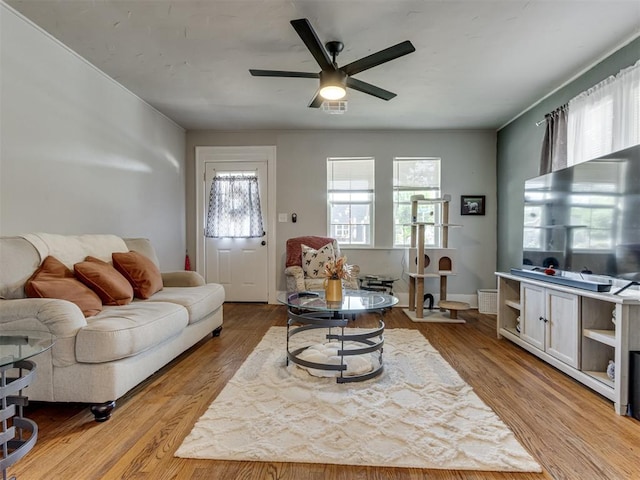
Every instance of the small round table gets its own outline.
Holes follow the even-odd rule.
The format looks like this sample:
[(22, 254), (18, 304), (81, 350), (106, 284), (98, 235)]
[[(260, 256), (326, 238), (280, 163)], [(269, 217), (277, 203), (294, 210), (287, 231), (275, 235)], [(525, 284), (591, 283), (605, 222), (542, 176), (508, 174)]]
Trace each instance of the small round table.
[(358, 277), (360, 289), (364, 290), (382, 292), (393, 296), (393, 285), (395, 281), (399, 280), (399, 277), (388, 275), (379, 275), (365, 274)]
[[(342, 302), (337, 303), (327, 302), (323, 291), (286, 293), (279, 295), (278, 301), (288, 306), (287, 336), (287, 363), (290, 361), (305, 368), (337, 372), (337, 383), (344, 383), (368, 380), (381, 374), (383, 370), (382, 355), (384, 324), (382, 317), (385, 310), (398, 303), (398, 298), (387, 294), (360, 290), (344, 290)], [(290, 339), (303, 332), (317, 329), (328, 329), (325, 339), (340, 342), (341, 346), (337, 352), (340, 362), (336, 364), (312, 362), (299, 357), (312, 345), (307, 345), (290, 350)], [(345, 375), (347, 368), (345, 357), (370, 354), (378, 351), (378, 365), (368, 372), (356, 375)], [(356, 333), (344, 332), (349, 320), (353, 315), (365, 312), (378, 312), (380, 316), (377, 328)], [(345, 342), (352, 342), (363, 346), (356, 348), (345, 348)], [(339, 328), (339, 333), (333, 333), (332, 328)]]
[[(38, 430), (35, 422), (23, 416), (23, 408), (28, 405), (28, 398), (22, 395), (22, 390), (28, 386), (34, 378), (36, 367), (35, 363), (28, 359), (45, 351), (53, 346), (55, 339), (51, 334), (42, 332), (0, 331), (0, 420), (0, 446), (3, 452), (0, 462), (0, 469), (3, 479), (7, 479), (7, 469), (27, 454), (36, 443)], [(7, 425), (10, 418), (12, 425)]]

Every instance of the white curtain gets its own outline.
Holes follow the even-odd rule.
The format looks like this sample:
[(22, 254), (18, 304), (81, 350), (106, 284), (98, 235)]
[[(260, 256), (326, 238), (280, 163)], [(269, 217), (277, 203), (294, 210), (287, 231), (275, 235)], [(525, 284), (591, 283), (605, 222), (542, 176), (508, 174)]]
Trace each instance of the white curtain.
[(214, 177), (211, 188), (209, 206), (205, 231), (205, 237), (218, 238), (224, 237), (231, 238), (258, 238), (264, 235), (257, 176), (233, 175), (219, 176)]
[(617, 75), (608, 78), (569, 101), (567, 135), (567, 164), (571, 165), (582, 162), (626, 148), (640, 143), (640, 60), (636, 64), (623, 70)]

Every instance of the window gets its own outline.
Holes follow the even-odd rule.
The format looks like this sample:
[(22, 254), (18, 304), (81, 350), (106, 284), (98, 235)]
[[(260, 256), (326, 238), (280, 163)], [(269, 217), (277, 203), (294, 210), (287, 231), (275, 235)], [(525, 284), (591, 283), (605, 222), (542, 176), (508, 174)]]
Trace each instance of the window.
[(328, 226), (329, 236), (336, 238), (341, 245), (350, 245), (373, 246), (374, 175), (374, 157), (360, 157), (358, 158), (328, 158), (327, 163), (328, 217)]
[[(441, 197), (440, 184), (440, 158), (417, 157), (419, 158), (397, 157), (393, 159), (393, 207), (394, 247), (408, 246), (410, 242), (410, 225), (413, 220), (411, 216), (411, 196), (416, 195), (422, 195), (427, 199), (436, 199)], [(418, 217), (415, 221), (436, 223), (440, 222), (441, 204), (419, 204)], [(439, 246), (441, 229), (427, 226), (425, 230), (425, 245)]]

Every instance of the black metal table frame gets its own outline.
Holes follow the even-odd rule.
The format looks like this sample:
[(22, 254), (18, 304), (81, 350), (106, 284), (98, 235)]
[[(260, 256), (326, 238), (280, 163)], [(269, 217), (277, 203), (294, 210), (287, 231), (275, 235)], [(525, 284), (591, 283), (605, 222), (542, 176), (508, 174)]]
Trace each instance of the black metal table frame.
[[(27, 454), (33, 447), (37, 441), (38, 428), (35, 422), (23, 417), (23, 408), (28, 404), (27, 397), (22, 395), (22, 390), (30, 384), (35, 375), (36, 368), (35, 363), (29, 360), (20, 360), (0, 368), (0, 420), (1, 424), (0, 441), (2, 448), (2, 457), (0, 461), (0, 468), (3, 480), (7, 479), (7, 469)], [(6, 375), (9, 370), (18, 370), (18, 378), (11, 378)], [(13, 425), (9, 427), (8, 422), (10, 418)], [(31, 433), (25, 440), (25, 432)]]
[(366, 275), (358, 277), (359, 285), (360, 289), (362, 290), (379, 292), (388, 293), (389, 295), (393, 295), (393, 286), (397, 279), (393, 277), (370, 275)]
[[(368, 312), (377, 312), (380, 316), (378, 327), (368, 332), (355, 334), (345, 333), (345, 329), (351, 316), (362, 311), (307, 311), (292, 307), (288, 307), (287, 334), (287, 365), (289, 361), (304, 367), (327, 371), (339, 371), (340, 375), (336, 377), (337, 383), (347, 383), (364, 381), (378, 376), (383, 372), (384, 368), (382, 357), (384, 341), (384, 330), (385, 326), (382, 315), (385, 309), (368, 310)], [(337, 353), (340, 357), (340, 364), (330, 364), (311, 362), (302, 359), (298, 356), (310, 346), (306, 346), (290, 351), (290, 339), (301, 332), (317, 329), (329, 329), (325, 339), (340, 341), (342, 346)], [(371, 371), (364, 374), (344, 376), (347, 366), (344, 361), (345, 357), (368, 354), (379, 351), (379, 365)], [(345, 349), (345, 342), (354, 342), (367, 345), (361, 348)], [(332, 333), (332, 328), (340, 328), (340, 334)], [(372, 340), (376, 336), (379, 340)]]

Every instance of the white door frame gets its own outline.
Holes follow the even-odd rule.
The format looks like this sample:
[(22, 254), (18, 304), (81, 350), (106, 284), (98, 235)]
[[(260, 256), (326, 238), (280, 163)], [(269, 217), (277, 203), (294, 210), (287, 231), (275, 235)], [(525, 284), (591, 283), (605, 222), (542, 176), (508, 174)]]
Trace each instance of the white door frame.
[(206, 194), (205, 189), (205, 164), (209, 162), (258, 161), (267, 160), (267, 179), (268, 197), (267, 202), (268, 218), (264, 219), (266, 223), (268, 298), (268, 304), (277, 304), (276, 293), (276, 278), (275, 274), (276, 258), (275, 238), (276, 226), (276, 146), (195, 146), (196, 176), (196, 256), (195, 263), (197, 272), (204, 276), (205, 272), (205, 251), (204, 230), (206, 214), (204, 206)]

